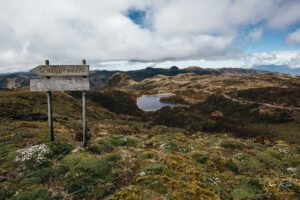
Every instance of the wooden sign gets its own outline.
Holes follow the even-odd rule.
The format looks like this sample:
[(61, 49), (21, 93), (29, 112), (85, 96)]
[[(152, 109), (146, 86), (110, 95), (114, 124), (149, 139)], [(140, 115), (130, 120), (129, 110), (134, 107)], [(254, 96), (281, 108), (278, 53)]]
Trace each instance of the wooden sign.
[(39, 76), (44, 76), (48, 77), (53, 76), (65, 76), (63, 77), (70, 76), (89, 76), (89, 65), (41, 65), (31, 70), (31, 72)]
[(89, 65), (86, 65), (86, 60), (82, 60), (82, 65), (49, 65), (49, 60), (45, 60), (45, 65), (41, 65), (31, 70), (31, 72), (39, 76), (42, 76), (43, 78), (30, 80), (30, 90), (36, 92), (47, 92), (48, 116), (48, 121), (50, 141), (53, 142), (55, 141), (53, 125), (52, 94), (52, 91), (82, 91), (83, 125), (83, 148), (87, 147), (88, 138), (87, 119), (87, 112), (86, 91), (90, 89), (90, 85), (88, 77), (89, 75)]
[(85, 91), (90, 90), (89, 78), (77, 77), (51, 77), (49, 78), (35, 79), (31, 79), (30, 82), (30, 90), (33, 91), (37, 92), (54, 91)]

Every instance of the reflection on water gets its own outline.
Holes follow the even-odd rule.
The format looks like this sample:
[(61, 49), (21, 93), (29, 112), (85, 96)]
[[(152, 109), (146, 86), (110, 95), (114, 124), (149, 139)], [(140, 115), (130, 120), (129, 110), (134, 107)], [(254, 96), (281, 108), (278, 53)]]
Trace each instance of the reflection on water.
[(145, 111), (155, 111), (160, 109), (165, 106), (175, 107), (178, 106), (182, 106), (181, 104), (169, 103), (165, 103), (158, 101), (163, 97), (169, 97), (174, 95), (172, 94), (158, 94), (154, 95), (143, 95), (137, 99), (137, 106), (141, 109)]

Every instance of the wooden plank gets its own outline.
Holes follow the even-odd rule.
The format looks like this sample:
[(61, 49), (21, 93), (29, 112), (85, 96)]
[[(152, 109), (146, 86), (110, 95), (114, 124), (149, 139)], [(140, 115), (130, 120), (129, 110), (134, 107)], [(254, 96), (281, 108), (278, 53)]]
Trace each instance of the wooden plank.
[(52, 101), (52, 92), (50, 91), (48, 91), (47, 94), (48, 111), (48, 122), (49, 130), (50, 142), (54, 142), (54, 138), (56, 137), (54, 137), (53, 122), (53, 116)]
[(44, 76), (48, 77), (53, 76), (89, 76), (89, 65), (41, 65), (31, 70), (31, 72), (39, 76)]
[(82, 100), (83, 116), (83, 147), (86, 148), (87, 146), (88, 138), (87, 123), (87, 109), (86, 96), (86, 92), (82, 92)]
[(33, 91), (37, 92), (50, 91), (85, 91), (90, 90), (90, 86), (88, 78), (78, 77), (50, 77), (52, 78), (32, 79), (30, 81), (30, 90)]

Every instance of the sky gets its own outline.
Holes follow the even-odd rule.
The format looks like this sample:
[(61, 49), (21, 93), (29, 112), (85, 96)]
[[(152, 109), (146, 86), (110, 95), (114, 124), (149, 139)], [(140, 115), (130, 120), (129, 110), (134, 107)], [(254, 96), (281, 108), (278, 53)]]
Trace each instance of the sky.
[(107, 69), (130, 70), (148, 67), (195, 66), (216, 68), (221, 67), (241, 67), (248, 68), (261, 65), (284, 65), (293, 68), (300, 68), (300, 0), (140, 0), (8, 0), (0, 0), (0, 73), (20, 71), (27, 71), (49, 59), (51, 64), (81, 64), (81, 59), (86, 59), (88, 64), (94, 69)]

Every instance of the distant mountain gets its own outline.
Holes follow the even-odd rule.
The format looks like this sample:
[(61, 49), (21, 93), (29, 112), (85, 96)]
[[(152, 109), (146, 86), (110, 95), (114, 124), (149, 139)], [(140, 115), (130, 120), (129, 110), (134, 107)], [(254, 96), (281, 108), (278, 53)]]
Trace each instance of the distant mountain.
[(296, 75), (300, 75), (300, 68), (291, 68), (290, 66), (284, 65), (258, 65), (260, 66), (255, 66), (251, 69), (266, 71), (272, 72), (276, 72), (286, 74)]
[[(118, 73), (121, 74), (126, 74), (134, 81), (141, 81), (147, 78), (150, 78), (157, 75), (174, 76), (180, 74), (193, 73), (199, 75), (253, 75), (261, 72), (254, 69), (230, 68), (220, 68), (218, 69), (204, 68), (193, 66), (181, 69), (173, 65), (170, 69), (164, 68), (154, 68), (148, 67), (144, 69), (139, 70), (125, 71), (115, 71), (99, 70), (91, 71), (90, 75), (90, 79), (91, 87), (95, 89), (100, 88), (106, 85), (108, 85), (113, 75)], [(22, 87), (29, 86), (29, 79), (32, 74), (28, 72), (17, 72), (19, 73), (5, 74), (0, 75), (0, 89), (10, 89)], [(120, 78), (119, 76), (114, 78)]]
[(124, 72), (120, 72), (122, 73), (116, 73), (111, 76), (108, 82), (108, 85), (111, 87), (121, 87), (125, 85), (131, 85), (135, 83), (129, 75)]
[(164, 68), (154, 68), (148, 67), (144, 69), (126, 72), (130, 77), (136, 81), (140, 81), (145, 79), (146, 78), (150, 78), (157, 75), (174, 76), (179, 75), (177, 74), (194, 73), (200, 75), (222, 75), (227, 74), (227, 75), (231, 74), (240, 75), (245, 75), (256, 74), (259, 72), (256, 70), (251, 69), (233, 68), (220, 68), (218, 69), (204, 68), (193, 66), (188, 67), (183, 69), (179, 69), (178, 67), (174, 66), (168, 69)]
[(174, 76), (181, 74), (193, 73), (199, 75), (254, 75), (261, 72), (257, 70), (252, 69), (232, 68), (222, 68), (216, 69), (196, 67), (194, 66), (181, 69), (175, 66), (170, 67), (172, 68), (156, 68), (148, 67), (144, 69), (127, 71), (114, 71), (100, 70), (92, 71), (90, 74), (90, 81), (92, 88), (96, 89), (100, 87), (100, 88), (106, 85), (110, 82), (112, 76), (117, 73), (122, 74), (126, 73), (132, 80), (138, 82), (144, 80), (144, 79), (153, 77), (157, 75)]

